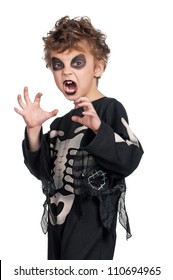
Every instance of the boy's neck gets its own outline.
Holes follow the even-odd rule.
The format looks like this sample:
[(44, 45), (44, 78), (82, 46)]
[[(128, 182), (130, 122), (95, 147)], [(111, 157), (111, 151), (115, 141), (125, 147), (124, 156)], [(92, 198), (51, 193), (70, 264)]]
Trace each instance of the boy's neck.
[(89, 100), (92, 102), (101, 98), (105, 96), (101, 93), (101, 92), (97, 90), (97, 92), (96, 90), (94, 94), (91, 95), (93, 96), (88, 96)]

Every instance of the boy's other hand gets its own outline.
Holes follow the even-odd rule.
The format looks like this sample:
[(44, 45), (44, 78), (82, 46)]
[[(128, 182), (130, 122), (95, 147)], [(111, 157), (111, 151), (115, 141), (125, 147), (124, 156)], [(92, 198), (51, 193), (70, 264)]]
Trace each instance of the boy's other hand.
[(94, 132), (97, 133), (101, 124), (101, 121), (93, 106), (93, 105), (90, 100), (86, 97), (81, 97), (76, 100), (75, 99), (74, 105), (75, 103), (75, 108), (78, 108), (83, 107), (83, 111), (84, 109), (83, 113), (82, 111), (83, 117), (76, 116), (72, 116), (72, 120), (81, 124), (89, 128)]
[(17, 107), (14, 108), (15, 112), (22, 116), (28, 128), (32, 128), (36, 127), (41, 126), (44, 122), (52, 117), (56, 116), (58, 112), (58, 110), (56, 109), (50, 112), (45, 111), (40, 107), (40, 103), (42, 95), (42, 93), (37, 93), (35, 97), (33, 103), (30, 99), (28, 91), (28, 87), (24, 87), (23, 96), (23, 97), (19, 94), (17, 98), (19, 106), (23, 109), (22, 110), (17, 108)]

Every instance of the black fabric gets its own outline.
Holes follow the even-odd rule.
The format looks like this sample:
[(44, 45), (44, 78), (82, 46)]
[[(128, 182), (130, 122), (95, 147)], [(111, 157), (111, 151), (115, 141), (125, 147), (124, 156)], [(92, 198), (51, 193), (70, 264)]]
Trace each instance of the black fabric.
[[(48, 228), (48, 235), (49, 251), (53, 250), (53, 239), (57, 242), (58, 235), (64, 233), (65, 229), (71, 230), (70, 224), (68, 220), (72, 220), (74, 209), (79, 221), (78, 225), (85, 227), (80, 221), (85, 218), (83, 212), (83, 204), (86, 200), (88, 206), (91, 201), (95, 201), (98, 206), (97, 211), (102, 230), (110, 236), (115, 233), (115, 229), (117, 214), (119, 212), (119, 221), (127, 231), (127, 239), (131, 236), (130, 227), (125, 205), (125, 199), (126, 185), (125, 178), (131, 174), (138, 166), (143, 154), (143, 150), (140, 143), (129, 128), (127, 114), (122, 104), (115, 99), (105, 97), (92, 102), (101, 120), (101, 125), (97, 134), (93, 133), (93, 131), (72, 121), (71, 118), (74, 115), (82, 116), (82, 108), (74, 109), (62, 117), (55, 119), (50, 126), (50, 130), (47, 134), (40, 133), (41, 146), (39, 150), (35, 152), (30, 152), (26, 132), (23, 144), (23, 151), (25, 163), (32, 174), (42, 181), (42, 188), (46, 198), (44, 205), (44, 212), (41, 224), (45, 234)], [(74, 239), (69, 237), (69, 243)], [(97, 219), (93, 222), (97, 224)]]
[(67, 217), (66, 222), (60, 226), (57, 225), (53, 226), (49, 221), (48, 232), (48, 260), (113, 260), (116, 238), (116, 232), (109, 232), (103, 227), (100, 219), (99, 210), (99, 203), (95, 197), (91, 199), (83, 199), (82, 206), (82, 218), (79, 218), (76, 212), (75, 208), (76, 200), (75, 200), (71, 211)]

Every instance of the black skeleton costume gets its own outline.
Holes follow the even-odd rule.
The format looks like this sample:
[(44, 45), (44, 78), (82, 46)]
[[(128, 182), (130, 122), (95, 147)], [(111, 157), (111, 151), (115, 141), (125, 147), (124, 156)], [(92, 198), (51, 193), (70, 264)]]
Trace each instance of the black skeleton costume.
[[(130, 228), (125, 206), (125, 193), (126, 191), (125, 178), (133, 172), (137, 167), (143, 154), (143, 150), (138, 140), (129, 128), (127, 114), (122, 104), (113, 98), (104, 97), (92, 102), (95, 109), (101, 120), (101, 125), (97, 134), (78, 123), (72, 121), (71, 118), (74, 115), (82, 116), (82, 108), (74, 109), (62, 117), (57, 118), (52, 122), (49, 133), (44, 134), (40, 133), (41, 146), (39, 150), (35, 152), (30, 152), (28, 143), (27, 134), (23, 142), (23, 150), (25, 163), (32, 174), (42, 181), (43, 192), (46, 196), (46, 200), (44, 204), (44, 212), (41, 223), (43, 231), (46, 233), (48, 228), (48, 259), (65, 259), (69, 258), (74, 259), (112, 259), (114, 249), (107, 255), (103, 253), (101, 257), (87, 253), (84, 255), (74, 255), (61, 252), (68, 252), (67, 246), (63, 250), (61, 244), (68, 244), (63, 239), (62, 243), (63, 233), (68, 232), (66, 240), (71, 238), (70, 233), (73, 223), (72, 213), (76, 215), (75, 223), (81, 220), (85, 211), (83, 205), (88, 203), (86, 212), (90, 217), (95, 215), (90, 212), (93, 206), (90, 205), (91, 201), (98, 207), (98, 214), (95, 219), (100, 221), (99, 226), (103, 228), (109, 234), (114, 234), (114, 239), (110, 246), (115, 246), (115, 235), (117, 212), (119, 213), (119, 220), (126, 230), (128, 239), (131, 235)], [(59, 229), (61, 232), (59, 239), (55, 241)], [(75, 224), (73, 231), (78, 228)], [(85, 232), (81, 235), (88, 235)], [(74, 247), (79, 245), (73, 244), (74, 251)], [(67, 222), (69, 218), (72, 222)], [(68, 226), (68, 230), (63, 229)], [(92, 219), (92, 228), (94, 223)], [(79, 248), (81, 253), (82, 248)]]

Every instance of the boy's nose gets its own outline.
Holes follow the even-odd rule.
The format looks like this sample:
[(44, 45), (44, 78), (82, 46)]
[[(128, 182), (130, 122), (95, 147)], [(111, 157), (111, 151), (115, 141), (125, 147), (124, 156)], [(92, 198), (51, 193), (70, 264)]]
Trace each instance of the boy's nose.
[(72, 70), (71, 67), (66, 67), (68, 66), (64, 67), (63, 71), (64, 75), (66, 75), (67, 76), (72, 74)]

